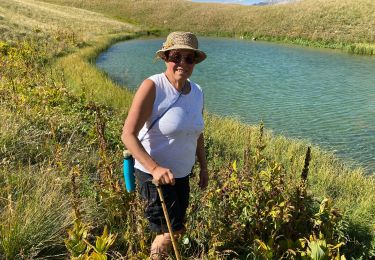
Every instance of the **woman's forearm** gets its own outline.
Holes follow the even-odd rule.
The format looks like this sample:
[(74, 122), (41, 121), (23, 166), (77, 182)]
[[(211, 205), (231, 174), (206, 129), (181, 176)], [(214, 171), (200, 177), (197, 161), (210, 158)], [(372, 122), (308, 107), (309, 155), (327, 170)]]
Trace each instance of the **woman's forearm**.
[(153, 177), (156, 182), (160, 184), (169, 184), (174, 185), (175, 181), (174, 176), (171, 170), (158, 165), (146, 151), (138, 139), (136, 135), (132, 132), (127, 132), (125, 126), (124, 128), (122, 138), (123, 143), (132, 154), (134, 158), (142, 164), (144, 168), (146, 168)]
[(201, 171), (207, 171), (207, 167), (206, 156), (204, 145), (204, 137), (203, 133), (201, 133), (198, 139), (197, 144), (196, 154), (197, 156), (198, 162), (200, 166)]
[(151, 173), (158, 165), (152, 158), (145, 150), (136, 136), (132, 133), (127, 133), (125, 129), (122, 135), (122, 140), (127, 149), (131, 152), (132, 156), (138, 161)]

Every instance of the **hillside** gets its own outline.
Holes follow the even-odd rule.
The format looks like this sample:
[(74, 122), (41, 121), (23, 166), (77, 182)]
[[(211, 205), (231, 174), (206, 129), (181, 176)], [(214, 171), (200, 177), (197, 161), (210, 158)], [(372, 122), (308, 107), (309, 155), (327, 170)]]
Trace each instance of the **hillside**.
[(343, 49), (349, 52), (368, 54), (375, 54), (375, 2), (371, 0), (305, 0), (284, 4), (264, 6), (248, 6), (208, 3), (198, 3), (181, 0), (167, 0), (151, 1), (143, 0), (137, 1), (127, 0), (119, 2), (115, 1), (89, 0), (78, 1), (68, 0), (48, 0), (52, 2), (87, 9), (102, 13), (119, 20), (132, 22), (141, 25), (169, 31), (178, 30), (192, 31), (207, 35), (252, 38), (293, 43), (311, 46)]

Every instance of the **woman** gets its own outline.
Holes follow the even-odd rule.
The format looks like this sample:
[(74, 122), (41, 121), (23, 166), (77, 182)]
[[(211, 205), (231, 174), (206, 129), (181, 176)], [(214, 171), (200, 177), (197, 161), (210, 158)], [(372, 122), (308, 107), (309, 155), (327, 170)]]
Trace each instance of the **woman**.
[(152, 258), (166, 255), (171, 242), (161, 205), (155, 185), (151, 183), (152, 179), (161, 185), (174, 234), (182, 234), (185, 228), (184, 222), (189, 196), (189, 175), (197, 157), (200, 166), (199, 185), (203, 190), (208, 184), (207, 164), (205, 158), (203, 130), (203, 94), (201, 88), (189, 79), (192, 74), (195, 64), (199, 63), (206, 58), (206, 54), (198, 49), (198, 41), (195, 35), (189, 32), (173, 32), (168, 35), (166, 41), (156, 55), (165, 61), (166, 69), (164, 73), (154, 75), (143, 81), (135, 95), (123, 128), (122, 141), (135, 159), (135, 174), (141, 195), (147, 202), (145, 213), (151, 230), (158, 233), (151, 247), (151, 254)]

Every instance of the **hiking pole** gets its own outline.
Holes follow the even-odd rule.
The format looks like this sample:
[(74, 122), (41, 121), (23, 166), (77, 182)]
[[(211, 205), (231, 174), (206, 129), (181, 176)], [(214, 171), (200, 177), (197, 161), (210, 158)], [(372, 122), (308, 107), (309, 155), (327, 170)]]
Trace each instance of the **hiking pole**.
[(163, 212), (166, 220), (169, 233), (170, 234), (173, 247), (175, 254), (177, 260), (179, 260), (181, 259), (179, 253), (177, 245), (177, 243), (173, 234), (173, 232), (170, 221), (166, 205), (165, 204), (165, 203), (162, 191), (160, 186), (158, 182), (154, 180), (152, 182), (157, 188), (157, 189), (162, 206)]

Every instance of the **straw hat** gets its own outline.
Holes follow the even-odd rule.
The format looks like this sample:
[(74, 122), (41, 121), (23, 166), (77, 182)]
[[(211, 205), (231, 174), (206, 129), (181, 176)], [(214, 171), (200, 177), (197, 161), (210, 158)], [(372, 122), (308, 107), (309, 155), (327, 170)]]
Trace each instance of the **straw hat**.
[(200, 63), (201, 62), (206, 58), (206, 54), (202, 51), (198, 49), (198, 40), (196, 36), (192, 33), (190, 32), (173, 32), (168, 35), (166, 40), (163, 44), (162, 48), (156, 52), (156, 55), (164, 60), (166, 59), (165, 52), (168, 51), (177, 49), (194, 50), (197, 56), (196, 59), (196, 63)]

